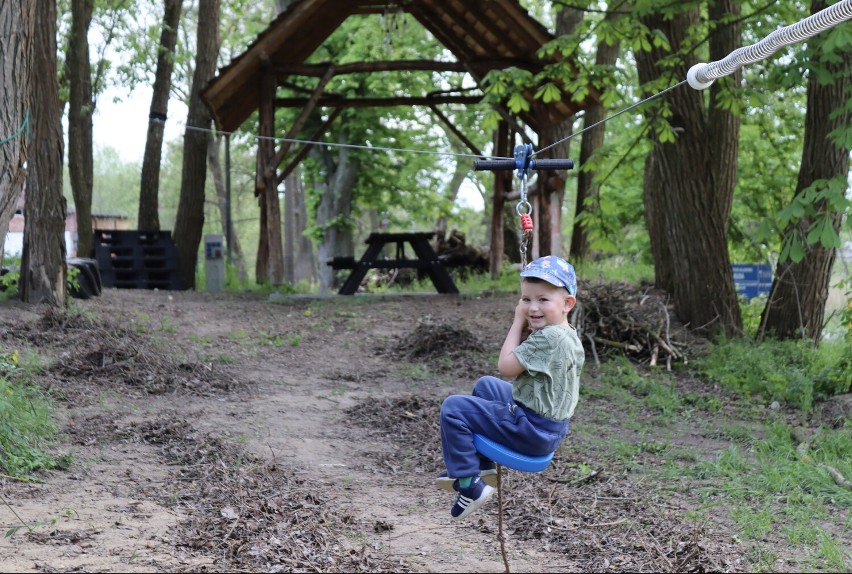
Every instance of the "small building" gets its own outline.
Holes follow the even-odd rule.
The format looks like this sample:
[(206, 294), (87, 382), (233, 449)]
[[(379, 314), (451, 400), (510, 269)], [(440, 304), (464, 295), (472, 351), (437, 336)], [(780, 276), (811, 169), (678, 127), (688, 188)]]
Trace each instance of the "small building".
[[(5, 257), (21, 257), (23, 252), (24, 216), (24, 198), (22, 194), (14, 215), (10, 222), (4, 245)], [(66, 214), (65, 227), (65, 241), (67, 257), (91, 257), (91, 254), (85, 255), (77, 253), (78, 233), (75, 207), (69, 207)], [(93, 230), (125, 230), (130, 229), (130, 221), (127, 216), (106, 214), (92, 214)]]

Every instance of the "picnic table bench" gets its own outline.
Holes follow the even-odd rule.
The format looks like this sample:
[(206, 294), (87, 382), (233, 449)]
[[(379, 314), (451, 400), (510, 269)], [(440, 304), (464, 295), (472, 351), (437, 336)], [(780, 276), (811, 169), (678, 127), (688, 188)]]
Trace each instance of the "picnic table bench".
[[(354, 295), (370, 268), (381, 269), (391, 269), (412, 268), (425, 270), (428, 274), (438, 292), (444, 294), (455, 294), (459, 293), (444, 263), (436, 254), (428, 240), (434, 236), (434, 232), (410, 232), (406, 233), (371, 233), (365, 241), (368, 246), (361, 258), (356, 261), (354, 257), (336, 257), (326, 263), (336, 270), (349, 269), (352, 270), (338, 293), (342, 295)], [(385, 246), (393, 242), (396, 246), (395, 259), (380, 259), (379, 256)], [(405, 253), (405, 243), (409, 243), (413, 249), (416, 258), (410, 260)]]

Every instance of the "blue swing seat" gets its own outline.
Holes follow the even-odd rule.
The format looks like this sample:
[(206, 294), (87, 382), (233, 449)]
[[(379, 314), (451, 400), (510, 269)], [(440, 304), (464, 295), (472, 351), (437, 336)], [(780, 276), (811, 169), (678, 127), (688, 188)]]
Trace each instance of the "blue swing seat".
[(474, 433), (473, 437), (475, 449), (482, 455), (499, 464), (515, 470), (534, 473), (543, 471), (548, 467), (555, 453), (551, 453), (541, 456), (531, 456), (519, 453), (484, 436)]

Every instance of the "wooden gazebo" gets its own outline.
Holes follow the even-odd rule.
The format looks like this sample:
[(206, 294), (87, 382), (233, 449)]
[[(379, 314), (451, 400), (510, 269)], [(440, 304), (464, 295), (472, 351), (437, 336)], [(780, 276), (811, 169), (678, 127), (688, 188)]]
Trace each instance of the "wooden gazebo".
[[(436, 106), (451, 103), (471, 104), (481, 102), (482, 94), (447, 93), (436, 95), (411, 94), (404, 97), (348, 99), (324, 93), (328, 81), (338, 75), (360, 72), (431, 71), (468, 73), (478, 84), (489, 71), (517, 67), (535, 73), (558, 59), (540, 60), (537, 51), (555, 37), (525, 11), (516, 0), (293, 0), (244, 52), (222, 68), (201, 95), (220, 130), (230, 133), (242, 125), (256, 109), (259, 113), (259, 137), (256, 183), (265, 207), (271, 261), (281, 260), (280, 217), (275, 189), (306, 156), (310, 147), (304, 146), (296, 154), (288, 154), (291, 145), (285, 141), (276, 149), (274, 137), (319, 141), (344, 107), (416, 105), (428, 106), (476, 155), (482, 155)], [(333, 62), (304, 64), (314, 51), (350, 16), (407, 12), (426, 28), (457, 58), (452, 62), (422, 61), (377, 61), (338, 65)], [(495, 136), (494, 156), (511, 157), (516, 134), (529, 142), (520, 121), (538, 135), (538, 150), (557, 140), (558, 126), (584, 108), (584, 103), (571, 101), (570, 94), (564, 94), (561, 100), (545, 104), (529, 95), (530, 110), (516, 118), (498, 106), (503, 121)], [(550, 194), (564, 189), (565, 179), (560, 174), (543, 172), (537, 180), (537, 246), (542, 254), (550, 253), (551, 226), (559, 230), (558, 209), (551, 215)], [(492, 273), (500, 269), (503, 250), (503, 206), (511, 189), (512, 172), (496, 172), (495, 177), (490, 255)], [(317, 77), (316, 85), (309, 97), (278, 98), (278, 89), (294, 76)], [(274, 133), (276, 108), (297, 107), (302, 110), (286, 135)], [(301, 134), (307, 120), (317, 108), (328, 108), (327, 121), (313, 134)]]

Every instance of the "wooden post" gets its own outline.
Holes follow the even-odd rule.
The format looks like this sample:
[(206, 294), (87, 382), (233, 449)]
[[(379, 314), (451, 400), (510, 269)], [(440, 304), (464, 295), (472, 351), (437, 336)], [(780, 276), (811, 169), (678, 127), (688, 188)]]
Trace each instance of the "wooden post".
[[(495, 171), (492, 202), (490, 250), (489, 257), (490, 275), (493, 280), (499, 277), (503, 261), (504, 244), (503, 239), (503, 213), (506, 193), (510, 190), (506, 183), (510, 180), (512, 172)], [(509, 150), (509, 135), (508, 124), (504, 121), (500, 121), (495, 135), (494, 148), (496, 157), (511, 157)], [(509, 179), (505, 176), (509, 172)]]
[(260, 140), (258, 144), (258, 186), (262, 193), (264, 205), (266, 209), (268, 246), (268, 277), (275, 286), (283, 283), (284, 273), (281, 228), (280, 208), (277, 189), (277, 177), (275, 166), (271, 164), (275, 155), (275, 130), (274, 103), (276, 91), (276, 76), (267, 66), (261, 77), (259, 116)]

